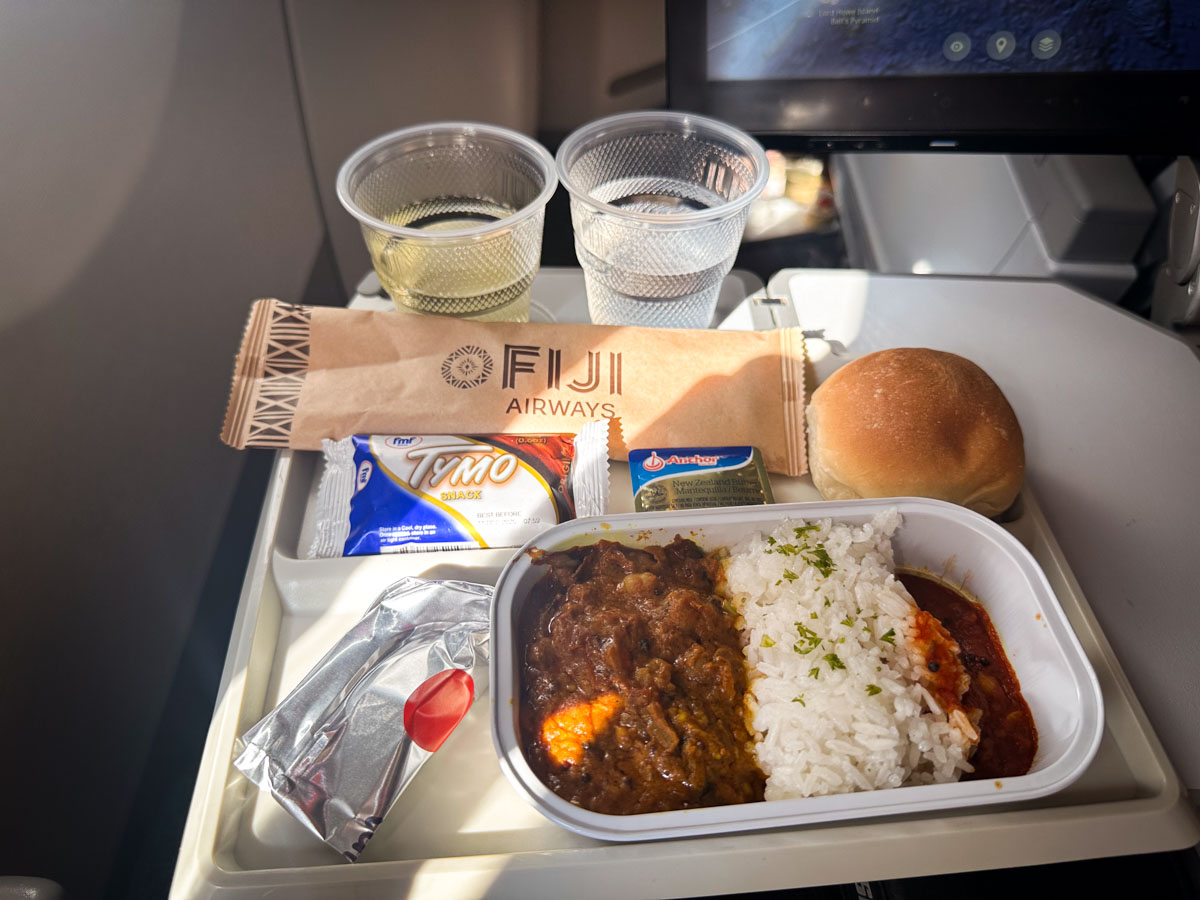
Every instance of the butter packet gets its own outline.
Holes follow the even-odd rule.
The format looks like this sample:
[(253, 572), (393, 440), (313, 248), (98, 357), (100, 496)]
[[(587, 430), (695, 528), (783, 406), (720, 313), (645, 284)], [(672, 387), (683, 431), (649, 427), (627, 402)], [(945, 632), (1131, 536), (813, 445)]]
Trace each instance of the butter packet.
[(635, 511), (654, 511), (768, 504), (774, 502), (769, 479), (758, 448), (749, 446), (637, 449), (628, 452)]

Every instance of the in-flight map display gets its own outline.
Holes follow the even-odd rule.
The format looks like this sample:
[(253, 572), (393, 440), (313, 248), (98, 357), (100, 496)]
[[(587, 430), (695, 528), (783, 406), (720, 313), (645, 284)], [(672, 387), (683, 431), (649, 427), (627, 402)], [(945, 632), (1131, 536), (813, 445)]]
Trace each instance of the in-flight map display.
[(1138, 72), (1200, 70), (1200, 0), (886, 0), (707, 0), (707, 77), (714, 81), (853, 78), (890, 76), (1092, 72)]

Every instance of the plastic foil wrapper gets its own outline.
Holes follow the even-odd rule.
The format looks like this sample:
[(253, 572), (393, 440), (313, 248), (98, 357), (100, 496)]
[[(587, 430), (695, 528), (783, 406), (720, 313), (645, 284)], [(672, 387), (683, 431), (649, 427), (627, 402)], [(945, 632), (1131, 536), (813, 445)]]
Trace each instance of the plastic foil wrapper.
[(605, 514), (609, 497), (608, 446), (609, 422), (603, 419), (587, 423), (574, 434), (408, 435), (358, 435), (323, 443), (325, 467), (320, 483), (314, 516), (314, 536), (308, 556), (317, 558), (386, 553), (519, 546), (548, 527), (571, 518)]
[(320, 838), (351, 861), (356, 860), (397, 796), (464, 717), (474, 698), (486, 693), (489, 643), (488, 618), (492, 587), (457, 581), (427, 581), (407, 577), (388, 588), (357, 623), (278, 706), (241, 738), (242, 749), (233, 764)]

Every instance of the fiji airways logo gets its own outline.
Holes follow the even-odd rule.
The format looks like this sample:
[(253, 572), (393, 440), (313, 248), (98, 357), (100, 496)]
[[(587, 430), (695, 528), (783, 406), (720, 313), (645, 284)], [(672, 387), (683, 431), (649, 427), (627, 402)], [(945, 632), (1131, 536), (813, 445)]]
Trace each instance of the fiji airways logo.
[[(576, 362), (569, 361), (571, 379), (565, 381), (562, 372), (562, 349), (537, 345), (519, 345), (505, 344), (503, 348), (501, 379), (502, 389), (524, 389), (543, 380), (548, 390), (569, 390), (578, 394), (602, 393), (623, 395), (622, 352), (586, 351), (586, 372), (581, 359)], [(494, 364), (491, 356), (482, 346), (465, 345), (452, 351), (442, 362), (440, 372), (446, 383), (457, 389), (466, 390), (483, 386), (493, 374)]]
[[(623, 394), (622, 379), (622, 353), (589, 351), (586, 354), (586, 374), (580, 372), (570, 381), (565, 384), (566, 388), (577, 393), (606, 392), (611, 395)], [(506, 389), (518, 389), (518, 375), (531, 375), (537, 378), (542, 367), (542, 347), (535, 345), (506, 345), (504, 349), (502, 376), (502, 387)], [(558, 390), (563, 388), (562, 367), (562, 349), (546, 347), (544, 366), (547, 389)]]
[(656, 451), (652, 450), (651, 455), (642, 461), (642, 467), (647, 471), (656, 472), (668, 465), (685, 465), (712, 466), (718, 463), (719, 457), (696, 454), (684, 456), (673, 454), (665, 459), (659, 456)]
[(466, 345), (455, 350), (446, 357), (441, 366), (441, 373), (444, 380), (453, 387), (464, 390), (478, 387), (487, 381), (493, 370), (493, 362), (491, 356), (481, 347), (474, 345)]

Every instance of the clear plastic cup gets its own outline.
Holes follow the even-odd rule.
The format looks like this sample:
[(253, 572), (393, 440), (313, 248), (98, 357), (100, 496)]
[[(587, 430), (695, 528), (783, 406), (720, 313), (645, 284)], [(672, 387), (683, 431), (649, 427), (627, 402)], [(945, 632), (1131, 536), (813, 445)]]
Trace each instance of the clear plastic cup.
[(567, 137), (556, 155), (559, 177), (570, 194), (576, 253), (585, 275), (590, 317), (594, 323), (703, 328), (710, 326), (722, 282), (732, 266), (752, 201), (762, 192), (768, 177), (768, 163), (763, 148), (745, 133), (713, 119), (675, 112), (636, 112), (602, 119), (584, 126)]
[(353, 153), (340, 168), (336, 189), (342, 205), (358, 219), (377, 275), (400, 311), (502, 321), (527, 321), (529, 314), (530, 286), (539, 266), (545, 207), (558, 185), (552, 156), (540, 144), (516, 132), (485, 124), (453, 122), (413, 126), (378, 138)]

